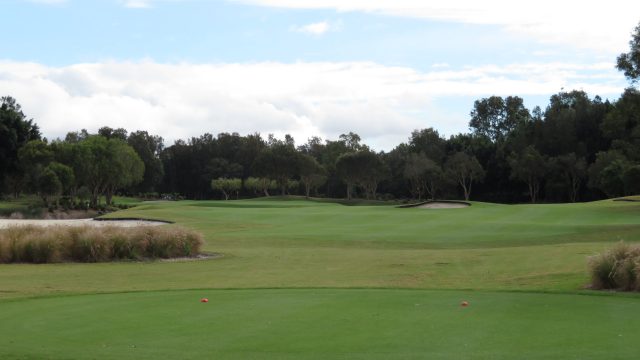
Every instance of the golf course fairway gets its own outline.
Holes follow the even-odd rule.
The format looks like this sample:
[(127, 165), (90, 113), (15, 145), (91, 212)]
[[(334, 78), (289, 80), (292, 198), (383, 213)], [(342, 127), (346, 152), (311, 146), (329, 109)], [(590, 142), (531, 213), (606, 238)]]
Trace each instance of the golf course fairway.
[(230, 201), (145, 202), (139, 206), (106, 216), (166, 220), (202, 232), (206, 240), (205, 251), (218, 255), (206, 260), (33, 265), (27, 264), (0, 265), (0, 359), (375, 359), (633, 359), (640, 352), (640, 295), (588, 290), (587, 258), (621, 241), (640, 242), (640, 203), (609, 200), (589, 203), (545, 205), (505, 205), (478, 203), (459, 209), (426, 209), (368, 205), (348, 206), (336, 203), (283, 198)]

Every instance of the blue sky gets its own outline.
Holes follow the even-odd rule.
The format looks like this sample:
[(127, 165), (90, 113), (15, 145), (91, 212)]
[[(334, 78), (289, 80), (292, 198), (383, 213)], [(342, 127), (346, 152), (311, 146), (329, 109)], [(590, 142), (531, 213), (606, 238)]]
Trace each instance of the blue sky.
[[(312, 135), (333, 139), (343, 132), (356, 131), (374, 148), (388, 150), (406, 139), (414, 128), (434, 127), (447, 136), (467, 129), (468, 115), (474, 100), (493, 95), (517, 95), (523, 97), (529, 107), (546, 105), (548, 97), (561, 90), (581, 89), (614, 100), (628, 83), (614, 68), (615, 56), (626, 50), (631, 31), (640, 19), (640, 11), (620, 12), (620, 3), (586, 2), (581, 10), (547, 1), (509, 7), (509, 2), (488, 1), (480, 8), (474, 1), (452, 0), (445, 3), (404, 0), (387, 1), (281, 0), (203, 1), (193, 0), (104, 0), (100, 1), (58, 0), (22, 1), (4, 1), (0, 32), (6, 34), (0, 54), (0, 93), (15, 96), (48, 137), (62, 136), (68, 131), (84, 128), (95, 131), (101, 125), (121, 126), (130, 130), (147, 129), (165, 137), (168, 144), (178, 138), (223, 132), (293, 134), (299, 144)], [(621, 1), (633, 10), (640, 10), (639, 6)], [(553, 6), (556, 15), (549, 16), (547, 6)]]

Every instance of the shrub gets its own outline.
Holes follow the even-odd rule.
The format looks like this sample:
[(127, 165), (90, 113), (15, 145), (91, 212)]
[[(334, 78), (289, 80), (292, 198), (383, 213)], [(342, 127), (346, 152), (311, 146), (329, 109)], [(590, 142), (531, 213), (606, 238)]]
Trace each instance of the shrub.
[(635, 291), (640, 290), (640, 245), (629, 245), (621, 242), (613, 248), (601, 254), (594, 256), (589, 259), (589, 265), (592, 281), (591, 286), (596, 289), (614, 289), (626, 291)]
[(194, 231), (176, 227), (143, 227), (133, 228), (111, 227), (55, 227), (15, 226), (0, 231), (0, 263), (14, 263), (18, 262), (39, 263), (46, 263), (66, 261), (83, 262), (100, 262), (116, 260), (137, 260), (161, 258), (188, 257), (198, 255), (203, 242), (202, 235)]

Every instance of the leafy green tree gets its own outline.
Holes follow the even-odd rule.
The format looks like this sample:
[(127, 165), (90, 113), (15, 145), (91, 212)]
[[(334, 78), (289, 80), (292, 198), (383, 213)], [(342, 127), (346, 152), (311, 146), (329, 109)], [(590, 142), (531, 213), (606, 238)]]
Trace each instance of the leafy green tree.
[(350, 153), (341, 154), (336, 161), (335, 167), (337, 174), (341, 180), (345, 182), (346, 186), (346, 190), (347, 200), (352, 200), (352, 193), (361, 175), (360, 174), (363, 170), (356, 153)]
[(62, 194), (71, 195), (75, 185), (75, 176), (72, 168), (66, 165), (54, 161), (48, 164), (47, 169), (51, 170), (56, 176), (60, 182)]
[(112, 203), (112, 198), (116, 190), (130, 186), (141, 181), (144, 174), (144, 164), (133, 148), (121, 140), (117, 139), (107, 139), (102, 136), (96, 135), (79, 142), (76, 151), (74, 172), (77, 180), (88, 188), (91, 193), (90, 205), (94, 207), (98, 206), (100, 195), (104, 194), (108, 206)]
[(430, 198), (434, 199), (439, 186), (441, 183), (444, 175), (441, 167), (436, 162), (429, 158), (423, 153), (411, 153), (408, 157), (404, 170), (404, 175), (409, 181), (413, 193), (417, 196), (418, 200), (421, 200), (425, 194)]
[(305, 197), (309, 199), (311, 190), (323, 185), (326, 181), (326, 171), (317, 161), (314, 157), (304, 154), (300, 154), (298, 161), (299, 173), (301, 182), (305, 185)]
[(245, 188), (249, 189), (255, 194), (261, 193), (265, 196), (269, 197), (270, 195), (269, 190), (274, 190), (279, 187), (275, 181), (268, 178), (262, 178), (250, 177), (244, 180), (244, 184)]
[(233, 178), (240, 177), (243, 172), (243, 166), (239, 164), (231, 162), (224, 158), (216, 157), (218, 158), (211, 159), (206, 168), (206, 174), (214, 178)]
[(628, 163), (623, 160), (615, 160), (605, 167), (599, 175), (600, 189), (606, 193), (610, 197), (615, 197), (625, 195), (625, 174), (627, 173)]
[(361, 151), (357, 153), (363, 168), (363, 169), (357, 182), (364, 190), (368, 199), (376, 199), (377, 190), (379, 183), (389, 177), (389, 171), (388, 167), (384, 162), (381, 156), (371, 151)]
[(0, 190), (5, 185), (5, 181), (11, 181), (11, 191), (17, 198), (23, 183), (22, 174), (19, 168), (18, 153), (19, 149), (24, 146), (28, 141), (40, 139), (40, 134), (38, 126), (32, 120), (27, 118), (23, 112), (21, 107), (14, 98), (7, 96), (0, 98)]
[(44, 169), (53, 159), (53, 153), (46, 142), (39, 140), (32, 140), (25, 144), (18, 152), (18, 158), (20, 165), (20, 169), (23, 175), (27, 188), (37, 193), (39, 184), (39, 179)]
[(585, 158), (581, 157), (577, 157), (575, 153), (568, 153), (570, 154), (565, 154), (552, 159), (551, 162), (557, 173), (561, 174), (562, 178), (566, 184), (571, 202), (576, 202), (579, 194), (580, 187), (587, 175), (587, 164)]
[(588, 185), (590, 188), (599, 189), (609, 197), (614, 197), (624, 195), (624, 174), (628, 166), (628, 161), (624, 155), (618, 151), (614, 150), (610, 150), (605, 152), (599, 152), (596, 156), (596, 160), (590, 165), (588, 170), (589, 178)]
[(437, 130), (430, 128), (412, 131), (409, 141), (409, 147), (412, 152), (417, 153), (422, 153), (437, 164), (441, 165), (446, 155), (446, 140), (440, 136)]
[(104, 193), (107, 206), (111, 205), (113, 196), (117, 190), (127, 188), (142, 181), (144, 174), (144, 164), (134, 149), (125, 142), (119, 139), (114, 138), (107, 141), (107, 157), (104, 164), (105, 168), (106, 178), (104, 182)]
[(113, 139), (117, 139), (126, 142), (128, 138), (128, 132), (125, 128), (120, 128), (114, 129), (107, 126), (103, 126), (105, 127), (101, 127), (98, 131), (98, 135), (102, 136), (109, 140)]
[(347, 133), (349, 134), (341, 134), (339, 137), (339, 141), (343, 143), (348, 150), (353, 152), (358, 151), (363, 149), (363, 145), (360, 144), (361, 140), (361, 138), (358, 134), (351, 132)]
[(352, 190), (355, 185), (359, 185), (364, 191), (367, 198), (375, 198), (379, 182), (388, 176), (388, 169), (386, 165), (378, 154), (368, 150), (365, 150), (344, 154), (339, 157), (336, 163), (336, 169), (340, 177), (347, 185), (347, 199), (352, 199)]
[(275, 180), (281, 190), (281, 194), (285, 196), (289, 181), (293, 176), (297, 174), (298, 170), (297, 154), (292, 144), (280, 141), (276, 141), (267, 148), (262, 151), (255, 160), (254, 165), (254, 170), (259, 176), (270, 178)]
[(234, 193), (238, 194), (242, 186), (242, 180), (238, 178), (219, 178), (211, 181), (211, 185), (212, 189), (222, 192), (226, 200), (230, 199), (229, 198), (230, 194)]
[(541, 186), (543, 180), (548, 171), (548, 167), (547, 160), (532, 146), (528, 146), (521, 154), (515, 154), (508, 160), (511, 167), (511, 178), (527, 183), (529, 196), (532, 203), (536, 203)]
[(620, 54), (617, 59), (617, 66), (618, 70), (623, 71), (624, 75), (633, 83), (637, 82), (640, 77), (640, 24), (637, 25), (632, 34), (632, 38), (629, 42), (630, 47), (630, 51), (627, 53)]
[(56, 174), (51, 169), (47, 167), (40, 173), (37, 179), (36, 184), (38, 194), (42, 199), (46, 208), (49, 206), (51, 198), (57, 198), (62, 192), (62, 185)]
[(605, 116), (601, 126), (604, 136), (611, 141), (611, 148), (622, 152), (628, 159), (636, 162), (640, 162), (640, 92), (636, 89), (630, 88), (625, 90), (621, 97), (616, 102), (610, 112)]
[(469, 126), (475, 133), (487, 137), (493, 141), (501, 142), (514, 130), (519, 123), (528, 121), (531, 117), (529, 112), (524, 105), (523, 98), (510, 96), (504, 99), (498, 96), (493, 96), (475, 101), (473, 109), (470, 114), (471, 118)]
[(144, 171), (143, 180), (133, 188), (137, 193), (156, 192), (160, 185), (164, 176), (164, 169), (162, 161), (160, 159), (160, 154), (164, 148), (163, 137), (151, 135), (146, 131), (138, 131), (130, 133), (126, 140), (127, 144), (133, 148), (144, 164)]
[(485, 176), (485, 172), (475, 156), (469, 155), (463, 152), (457, 152), (450, 157), (446, 162), (445, 167), (446, 171), (446, 175), (459, 184), (462, 188), (465, 200), (468, 201), (471, 193), (473, 183), (482, 181)]

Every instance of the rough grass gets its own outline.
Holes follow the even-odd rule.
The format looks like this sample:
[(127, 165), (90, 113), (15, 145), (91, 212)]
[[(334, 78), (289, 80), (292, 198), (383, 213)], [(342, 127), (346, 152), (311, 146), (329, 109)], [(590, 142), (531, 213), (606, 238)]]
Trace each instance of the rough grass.
[(592, 281), (592, 287), (596, 289), (613, 289), (625, 291), (636, 291), (640, 290), (640, 245), (631, 245), (621, 242), (619, 244), (601, 254), (591, 257), (589, 263)]
[(143, 227), (133, 228), (111, 227), (66, 227), (62, 226), (50, 227), (24, 226), (15, 226), (0, 230), (0, 263), (47, 263), (70, 262), (102, 262), (120, 260), (135, 260), (165, 258), (188, 257), (198, 255), (203, 242), (202, 235), (193, 230), (177, 227)]

